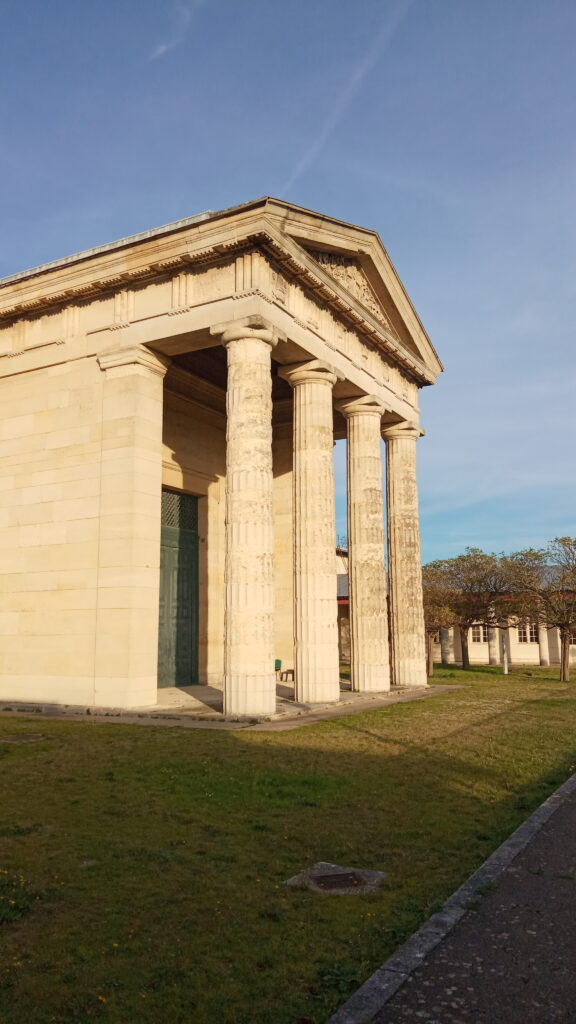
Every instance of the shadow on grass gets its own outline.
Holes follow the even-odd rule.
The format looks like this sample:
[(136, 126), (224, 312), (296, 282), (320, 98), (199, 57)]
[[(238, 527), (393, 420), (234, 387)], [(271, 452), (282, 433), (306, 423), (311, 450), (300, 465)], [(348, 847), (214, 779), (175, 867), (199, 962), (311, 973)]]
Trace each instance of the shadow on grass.
[[(495, 715), (491, 690), (481, 711), (467, 688), (436, 700), (366, 712), (290, 733), (232, 733), (45, 721), (46, 740), (32, 746), (9, 744), (2, 748), (3, 820), (8, 869), (22, 871), (35, 886), (56, 892), (22, 920), (5, 928), (7, 958), (0, 979), (0, 1014), (3, 1024), (74, 1024), (90, 1015), (112, 1024), (128, 1021), (218, 1024), (321, 1024), (348, 993), (427, 917), (571, 770), (576, 714), (571, 701), (541, 699), (533, 692)], [(324, 896), (286, 889), (284, 880), (318, 860), (385, 870), (389, 874), (382, 891), (363, 897)], [(26, 721), (0, 720), (4, 732), (26, 731)]]

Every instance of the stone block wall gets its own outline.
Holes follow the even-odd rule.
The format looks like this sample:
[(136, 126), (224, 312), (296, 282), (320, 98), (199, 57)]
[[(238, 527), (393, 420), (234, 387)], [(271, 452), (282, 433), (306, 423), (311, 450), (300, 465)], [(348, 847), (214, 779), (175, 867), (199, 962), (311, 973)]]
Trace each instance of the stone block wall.
[(99, 548), (101, 417), (103, 390), (102, 374), (95, 359), (85, 359), (0, 379), (0, 438), (3, 456), (0, 465), (0, 542), (1, 546), (0, 667), (2, 698), (90, 703), (94, 702), (95, 637)]

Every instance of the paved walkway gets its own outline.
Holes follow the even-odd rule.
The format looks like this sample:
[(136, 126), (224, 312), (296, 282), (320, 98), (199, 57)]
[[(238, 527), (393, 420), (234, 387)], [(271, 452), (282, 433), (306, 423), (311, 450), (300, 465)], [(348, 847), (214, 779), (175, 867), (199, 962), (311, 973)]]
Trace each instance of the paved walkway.
[[(460, 1024), (471, 1022), (490, 1024), (565, 1024), (576, 1021), (576, 774), (537, 810), (427, 924), (366, 983), (363, 1003), (361, 990), (331, 1019), (336, 1024)], [(380, 988), (380, 1008), (375, 1012), (375, 986)]]
[(261, 731), (279, 731), (298, 728), (328, 719), (375, 709), (397, 703), (428, 698), (460, 688), (456, 685), (437, 685), (412, 689), (396, 689), (381, 693), (352, 693), (349, 682), (343, 679), (338, 703), (308, 705), (294, 701), (293, 686), (281, 684), (277, 687), (277, 699), (276, 714), (267, 719), (250, 718), (246, 719), (225, 718), (222, 711), (222, 691), (214, 687), (204, 686), (166, 688), (158, 691), (159, 701), (158, 705), (128, 710), (115, 708), (86, 708), (86, 706), (23, 703), (8, 701), (0, 702), (0, 714), (37, 714), (55, 718), (71, 718), (93, 721), (112, 721), (116, 723), (173, 726), (214, 729), (253, 729)]

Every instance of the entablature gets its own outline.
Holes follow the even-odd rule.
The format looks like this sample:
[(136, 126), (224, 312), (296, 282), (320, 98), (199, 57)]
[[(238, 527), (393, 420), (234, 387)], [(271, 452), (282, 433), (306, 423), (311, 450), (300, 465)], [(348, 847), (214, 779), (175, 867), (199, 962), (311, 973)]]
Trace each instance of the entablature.
[[(403, 380), (417, 386), (432, 383), (441, 365), (421, 355), (411, 338), (415, 327), (403, 321), (398, 304), (394, 305), (390, 283), (376, 267), (378, 252), (368, 252), (377, 235), (271, 200), (263, 200), (180, 227), (161, 229), (160, 237), (127, 239), (104, 252), (79, 254), (75, 262), (41, 268), (0, 284), (0, 325), (6, 325), (0, 340), (0, 356), (18, 356), (34, 347), (58, 344), (78, 333), (88, 335), (105, 331), (123, 332), (136, 324), (168, 315), (177, 319), (194, 307), (226, 298), (256, 297), (288, 313), (293, 321), (339, 345), (355, 336), (359, 345), (381, 356), (384, 376), (387, 368), (395, 368)], [(288, 229), (282, 230), (277, 211), (293, 211)], [(347, 240), (347, 248), (335, 252), (334, 224), (341, 243)], [(300, 222), (307, 219), (316, 225), (316, 234)], [(7, 338), (6, 328), (15, 333)]]

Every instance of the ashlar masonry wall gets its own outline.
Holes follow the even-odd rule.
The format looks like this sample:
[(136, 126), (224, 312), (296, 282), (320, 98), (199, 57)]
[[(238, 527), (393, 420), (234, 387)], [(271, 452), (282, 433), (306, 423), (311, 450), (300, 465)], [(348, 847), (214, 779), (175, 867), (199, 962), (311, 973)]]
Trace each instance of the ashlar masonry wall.
[(0, 439), (3, 457), (0, 461), (0, 560), (2, 564), (0, 618), (0, 669), (3, 697), (23, 700), (66, 701), (77, 703), (93, 703), (95, 682), (95, 638), (99, 552), (99, 518), (101, 473), (103, 375), (95, 359), (84, 359), (0, 379)]

